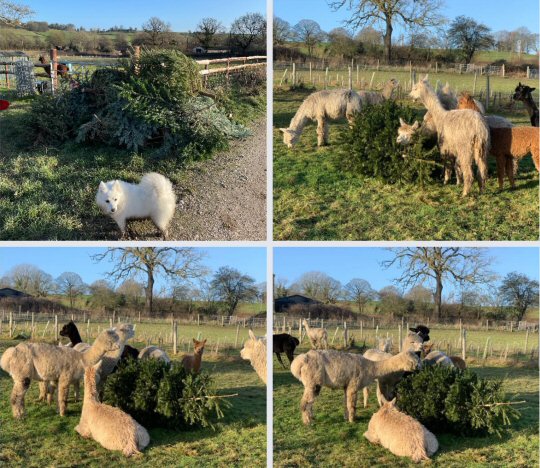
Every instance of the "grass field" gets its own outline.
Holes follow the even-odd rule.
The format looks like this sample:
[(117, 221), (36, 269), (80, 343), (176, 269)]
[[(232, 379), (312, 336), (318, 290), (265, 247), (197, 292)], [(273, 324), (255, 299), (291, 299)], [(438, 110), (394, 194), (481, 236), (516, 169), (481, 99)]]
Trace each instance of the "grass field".
[[(301, 103), (314, 89), (290, 91), (279, 86), (274, 89), (274, 238), (278, 240), (538, 240), (538, 175), (530, 158), (522, 159), (515, 190), (509, 189), (507, 181), (503, 191), (499, 191), (496, 179), (494, 161), (490, 158), (490, 177), (484, 194), (479, 196), (477, 186), (473, 187), (472, 195), (465, 199), (461, 199), (461, 188), (453, 184), (444, 186), (441, 181), (435, 181), (422, 189), (414, 185), (388, 185), (378, 180), (344, 173), (338, 169), (334, 161), (339, 158), (347, 158), (347, 153), (335, 142), (349, 129), (344, 120), (330, 125), (330, 146), (317, 148), (315, 127), (308, 124), (294, 149), (290, 150), (283, 144), (279, 127), (286, 127)], [(513, 110), (496, 110), (517, 125), (531, 125), (528, 116), (519, 103)], [(517, 84), (509, 79), (492, 79), (493, 92), (507, 93)], [(470, 80), (471, 76), (440, 74), (441, 82), (454, 78), (450, 85), (460, 87), (460, 80)], [(374, 82), (383, 82), (395, 73), (378, 72)], [(418, 107), (419, 119), (425, 111)]]
[[(351, 424), (343, 421), (343, 393), (324, 388), (314, 404), (315, 423), (308, 427), (304, 426), (301, 421), (299, 405), (303, 390), (302, 384), (298, 381), (274, 359), (274, 467), (328, 467), (332, 466), (357, 467), (391, 466), (396, 467), (417, 466), (407, 459), (396, 457), (384, 448), (370, 444), (363, 436), (372, 415), (377, 409), (375, 392), (370, 392), (369, 406), (365, 409), (359, 403), (355, 422)], [(479, 376), (492, 379), (505, 379), (504, 387), (508, 397), (527, 401), (519, 406), (521, 417), (501, 439), (495, 436), (477, 437), (460, 437), (448, 434), (436, 434), (441, 447), (429, 465), (439, 467), (532, 467), (538, 465), (538, 370), (521, 364), (504, 367), (498, 361), (468, 364)]]
[[(216, 431), (209, 428), (200, 428), (182, 432), (160, 429), (150, 429), (151, 444), (142, 457), (132, 460), (125, 459), (120, 453), (107, 451), (94, 441), (82, 439), (74, 430), (79, 420), (82, 404), (69, 401), (67, 417), (60, 418), (53, 407), (37, 403), (37, 384), (33, 383), (26, 397), (27, 418), (22, 421), (13, 421), (8, 397), (12, 387), (12, 379), (1, 370), (0, 373), (0, 465), (8, 467), (69, 466), (179, 466), (201, 466), (216, 467), (231, 466), (266, 467), (266, 389), (248, 362), (241, 360), (238, 349), (215, 354), (208, 348), (203, 356), (203, 369), (214, 377), (219, 393), (224, 395), (239, 393), (237, 397), (229, 398), (231, 408), (226, 409), (224, 418), (216, 421)], [(224, 337), (223, 330), (216, 330), (212, 327), (200, 327), (203, 337)], [(0, 343), (0, 354), (9, 346), (15, 345), (19, 342), (2, 339)], [(142, 348), (146, 343), (129, 341), (132, 346)], [(196, 331), (185, 330), (189, 337)], [(180, 354), (171, 358), (180, 359)]]

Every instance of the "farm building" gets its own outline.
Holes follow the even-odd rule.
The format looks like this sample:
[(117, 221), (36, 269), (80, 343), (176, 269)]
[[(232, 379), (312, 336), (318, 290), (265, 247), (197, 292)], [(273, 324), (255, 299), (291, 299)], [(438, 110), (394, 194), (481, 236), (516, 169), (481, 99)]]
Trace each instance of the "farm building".
[(30, 295), (21, 291), (12, 288), (6, 287), (8, 288), (1, 288), (0, 291), (0, 298), (15, 297), (29, 297)]
[(315, 300), (305, 296), (299, 295), (292, 295), (290, 296), (283, 297), (275, 300), (274, 308), (275, 312), (280, 312), (284, 311), (290, 307), (297, 304), (308, 305), (320, 304), (320, 301)]
[(192, 49), (192, 53), (195, 54), (204, 54), (208, 51), (206, 49), (201, 46), (197, 46)]

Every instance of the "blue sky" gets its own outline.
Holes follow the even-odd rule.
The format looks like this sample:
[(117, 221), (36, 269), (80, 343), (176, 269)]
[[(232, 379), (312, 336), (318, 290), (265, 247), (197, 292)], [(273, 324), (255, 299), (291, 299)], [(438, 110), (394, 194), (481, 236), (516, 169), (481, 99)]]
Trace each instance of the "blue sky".
[[(503, 30), (511, 30), (524, 26), (533, 32), (539, 33), (539, 0), (520, 0), (516, 1), (504, 0), (445, 0), (445, 6), (440, 13), (451, 20), (458, 16), (463, 15), (471, 17), (477, 21), (485, 24), (494, 31)], [(343, 7), (337, 13), (331, 10), (326, 0), (274, 0), (274, 15), (284, 19), (293, 25), (302, 19), (311, 19), (317, 21), (326, 32), (336, 27), (342, 26), (342, 21), (350, 17), (350, 11)], [(396, 27), (392, 36), (398, 37), (402, 28)]]
[[(0, 277), (14, 266), (20, 264), (33, 264), (56, 278), (63, 272), (70, 271), (78, 273), (88, 285), (97, 279), (105, 279), (105, 273), (111, 270), (112, 264), (105, 261), (96, 264), (89, 256), (105, 251), (104, 249), (96, 248), (68, 247), (16, 247), (10, 248), (3, 246), (0, 250)], [(236, 247), (220, 248), (213, 248), (195, 249), (205, 253), (202, 263), (213, 272), (222, 266), (231, 266), (253, 277), (257, 283), (266, 281), (266, 249), (258, 247)], [(158, 288), (164, 285), (163, 281), (158, 280)]]
[(40, 21), (46, 21), (50, 23), (70, 23), (87, 28), (101, 28), (106, 29), (114, 25), (120, 25), (141, 29), (141, 25), (151, 17), (155, 16), (171, 24), (172, 30), (178, 32), (185, 32), (195, 29), (198, 22), (204, 17), (213, 17), (219, 20), (227, 27), (238, 17), (250, 12), (266, 13), (266, 2), (262, 0), (206, 0), (202, 1), (184, 0), (156, 0), (152, 1), (132, 0), (95, 0), (91, 1), (57, 0), (27, 0), (22, 2), (35, 11), (35, 15), (29, 20)]
[[(287, 278), (292, 283), (304, 273), (310, 271), (321, 271), (326, 273), (344, 284), (353, 278), (361, 278), (369, 281), (372, 287), (378, 290), (385, 286), (391, 285), (393, 279), (399, 276), (399, 269), (395, 267), (385, 270), (380, 265), (381, 261), (390, 259), (394, 256), (391, 251), (381, 248), (350, 248), (289, 247), (274, 249), (274, 272), (277, 278)], [(512, 271), (523, 273), (534, 279), (538, 279), (539, 271), (539, 248), (517, 248), (486, 248), (486, 255), (494, 259), (491, 269), (501, 276)], [(450, 292), (452, 288), (448, 287), (445, 292)]]

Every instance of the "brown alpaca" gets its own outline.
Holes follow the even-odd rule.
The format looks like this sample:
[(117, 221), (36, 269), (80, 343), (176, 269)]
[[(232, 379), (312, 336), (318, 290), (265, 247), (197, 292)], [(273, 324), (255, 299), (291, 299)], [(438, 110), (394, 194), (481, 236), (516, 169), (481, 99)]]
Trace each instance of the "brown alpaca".
[(482, 113), (482, 111), (480, 110), (472, 96), (468, 93), (467, 92), (463, 92), (460, 97), (458, 101), (458, 105), (457, 109), (469, 109), (474, 110), (480, 113)]
[(449, 356), (449, 358), (457, 369), (465, 370), (467, 368), (466, 363), (461, 357), (457, 356)]
[(194, 347), (194, 355), (185, 355), (182, 359), (181, 364), (187, 371), (191, 371), (195, 373), (199, 372), (201, 365), (203, 352), (207, 339), (200, 341), (193, 339)]
[(534, 165), (540, 171), (539, 158), (540, 160), (539, 147), (540, 128), (536, 127), (514, 127), (512, 128), (494, 128), (490, 129), (491, 137), (491, 154), (495, 156), (497, 160), (497, 169), (499, 188), (503, 189), (504, 175), (505, 171), (512, 187), (514, 187), (514, 175), (513, 168), (514, 162), (524, 157), (531, 152)]

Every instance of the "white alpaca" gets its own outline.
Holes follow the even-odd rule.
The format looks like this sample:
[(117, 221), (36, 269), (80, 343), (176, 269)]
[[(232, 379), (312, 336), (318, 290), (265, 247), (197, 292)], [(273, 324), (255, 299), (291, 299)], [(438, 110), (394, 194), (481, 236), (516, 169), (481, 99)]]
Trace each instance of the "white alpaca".
[(393, 400), (384, 404), (372, 417), (368, 425), (368, 430), (364, 433), (364, 437), (372, 443), (381, 445), (389, 450), (395, 455), (410, 457), (414, 463), (429, 459), (438, 449), (438, 442), (434, 434), (425, 428), (420, 422), (408, 415), (399, 411), (396, 407), (394, 398)]
[(96, 197), (96, 202), (103, 212), (115, 220), (123, 236), (125, 233), (127, 220), (150, 218), (166, 239), (168, 235), (168, 225), (173, 217), (176, 205), (176, 199), (172, 184), (168, 178), (156, 173), (147, 173), (141, 179), (140, 184), (133, 184), (118, 180), (100, 183)]
[[(446, 82), (445, 86), (441, 89), (437, 89), (437, 96), (442, 105), (446, 110), (450, 110), (458, 108), (458, 100), (457, 96), (451, 89), (449, 82)], [(485, 109), (482, 103), (476, 99), (472, 99), (482, 114), (485, 114)]]
[(249, 329), (249, 339), (245, 341), (244, 345), (240, 353), (242, 359), (249, 360), (251, 365), (254, 369), (261, 380), (266, 384), (267, 382), (267, 356), (266, 339), (256, 337), (253, 332)]
[(139, 454), (150, 442), (148, 431), (129, 415), (118, 408), (103, 404), (98, 401), (96, 382), (101, 364), (101, 360), (98, 364), (86, 368), (84, 376), (84, 397), (80, 423), (74, 428), (83, 438), (92, 438), (108, 450), (120, 450), (126, 457)]
[[(474, 177), (473, 170), (473, 162), (478, 168), (478, 180), (480, 191), (483, 190), (487, 176), (487, 157), (490, 141), (489, 130), (485, 120), (480, 113), (469, 109), (446, 111), (439, 101), (433, 89), (429, 84), (427, 74), (424, 79), (415, 84), (410, 94), (411, 98), (421, 100), (432, 116), (435, 124), (440, 150), (443, 157), (449, 162), (456, 160), (463, 178), (463, 196), (467, 196), (470, 191)], [(452, 165), (448, 164), (445, 171), (445, 183), (451, 178)]]
[(323, 90), (313, 93), (307, 97), (300, 106), (290, 123), (288, 128), (279, 128), (283, 135), (283, 142), (288, 148), (292, 148), (297, 142), (305, 126), (311, 121), (317, 122), (318, 147), (328, 144), (328, 120), (336, 120), (342, 118), (347, 118), (351, 123), (354, 113), (360, 112), (365, 103), (358, 93), (352, 90)]
[(396, 89), (400, 82), (393, 78), (385, 84), (381, 92), (375, 91), (358, 91), (358, 94), (362, 100), (364, 104), (375, 105), (384, 103), (386, 101), (391, 99), (394, 89)]
[(148, 346), (139, 351), (138, 359), (144, 360), (147, 359), (156, 359), (161, 360), (169, 364), (171, 361), (169, 357), (165, 351), (155, 346)]
[(0, 366), (13, 377), (14, 384), (11, 396), (12, 411), (15, 418), (21, 418), (25, 415), (24, 398), (32, 380), (54, 382), (58, 387), (58, 406), (60, 415), (64, 416), (66, 410), (69, 385), (79, 381), (84, 376), (84, 369), (97, 363), (106, 352), (117, 350), (119, 338), (113, 330), (106, 330), (100, 333), (88, 351), (81, 353), (71, 348), (42, 343), (21, 343), (14, 347), (9, 348), (5, 351), (0, 360)]
[(445, 367), (455, 367), (451, 359), (444, 353), (437, 350), (429, 352), (425, 357), (423, 361), (423, 365), (430, 366), (439, 365)]
[(301, 323), (304, 327), (307, 335), (310, 341), (312, 349), (328, 349), (327, 333), (326, 329), (322, 328), (311, 328), (308, 323), (304, 318)]
[(414, 371), (420, 364), (420, 359), (415, 353), (407, 351), (380, 362), (374, 362), (360, 355), (330, 350), (312, 350), (295, 358), (291, 365), (291, 372), (304, 386), (304, 392), (301, 402), (302, 417), (304, 424), (310, 424), (313, 420), (313, 413), (312, 408), (315, 399), (319, 394), (322, 387), (328, 387), (334, 389), (343, 389), (345, 393), (345, 420), (353, 422), (355, 418), (357, 394), (358, 390), (369, 385), (379, 378), (395, 372)]

